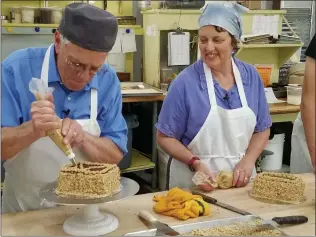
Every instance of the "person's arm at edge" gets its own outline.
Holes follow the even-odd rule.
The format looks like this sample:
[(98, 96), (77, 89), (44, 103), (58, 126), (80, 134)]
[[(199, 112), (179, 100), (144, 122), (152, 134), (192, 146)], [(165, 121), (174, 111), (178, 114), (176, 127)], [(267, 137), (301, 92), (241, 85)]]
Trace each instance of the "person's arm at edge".
[(315, 59), (311, 58), (312, 57), (307, 57), (305, 67), (305, 73), (303, 86), (302, 97), (301, 110), (301, 114), (307, 145), (310, 153), (312, 165), (315, 169), (315, 76), (315, 72), (316, 68)]
[[(12, 84), (10, 87), (9, 82), (14, 82), (14, 76), (12, 70), (8, 67), (2, 63), (2, 81), (1, 79), (2, 87), (2, 94), (1, 103), (2, 107), (1, 136), (1, 160), (7, 160), (12, 158), (39, 138), (39, 136), (36, 136), (34, 132), (32, 122), (26, 122), (20, 125), (19, 122), (19, 116), (20, 112), (17, 108), (13, 90), (11, 92)], [(6, 106), (9, 104), (11, 106)]]

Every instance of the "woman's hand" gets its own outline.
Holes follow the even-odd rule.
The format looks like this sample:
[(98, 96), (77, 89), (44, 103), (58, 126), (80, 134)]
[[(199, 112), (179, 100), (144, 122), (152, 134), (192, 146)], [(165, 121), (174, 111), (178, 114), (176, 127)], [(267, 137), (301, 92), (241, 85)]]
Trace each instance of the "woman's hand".
[[(198, 160), (193, 163), (193, 170), (194, 168), (195, 172), (199, 172), (198, 171), (203, 173), (210, 177), (210, 180), (214, 182), (215, 182), (215, 178), (207, 165), (206, 165), (202, 162)], [(214, 187), (209, 184), (202, 184), (197, 186), (202, 189), (202, 190), (206, 192), (210, 192), (210, 191), (214, 190)]]
[(240, 160), (240, 161), (236, 166), (234, 170), (233, 187), (243, 187), (247, 185), (248, 184), (254, 168), (255, 164), (251, 159), (247, 159), (247, 157), (245, 157)]

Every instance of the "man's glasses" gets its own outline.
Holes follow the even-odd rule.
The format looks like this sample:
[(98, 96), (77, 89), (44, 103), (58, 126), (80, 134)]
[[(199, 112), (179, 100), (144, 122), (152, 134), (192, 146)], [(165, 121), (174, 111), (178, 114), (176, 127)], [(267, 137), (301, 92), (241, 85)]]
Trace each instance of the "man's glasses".
[[(83, 64), (79, 63), (77, 63), (70, 61), (66, 56), (66, 62), (69, 67), (78, 74), (80, 75), (82, 73), (86, 70), (87, 66)], [(94, 75), (102, 70), (102, 66), (100, 67), (92, 67), (89, 69), (88, 69), (90, 74)]]

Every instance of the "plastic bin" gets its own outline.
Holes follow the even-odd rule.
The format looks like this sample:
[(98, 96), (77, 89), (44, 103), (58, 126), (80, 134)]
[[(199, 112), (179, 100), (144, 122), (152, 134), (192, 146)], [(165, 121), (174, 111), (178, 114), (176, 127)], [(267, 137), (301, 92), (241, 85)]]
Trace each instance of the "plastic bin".
[(302, 87), (298, 86), (287, 86), (287, 102), (288, 104), (299, 105), (301, 104), (302, 91)]
[(133, 114), (125, 114), (123, 115), (126, 121), (128, 129), (128, 140), (127, 145), (128, 153), (126, 154), (118, 165), (121, 170), (129, 168), (131, 166), (132, 156), (132, 143), (133, 133), (133, 129), (139, 126), (138, 118), (137, 115)]
[(260, 166), (263, 171), (275, 171), (280, 170), (282, 169), (283, 159), (283, 154), (285, 139), (285, 135), (286, 134), (283, 133), (279, 134), (275, 134), (272, 140), (270, 140), (265, 148), (265, 150), (271, 151), (275, 154), (265, 156), (263, 160), (261, 162)]

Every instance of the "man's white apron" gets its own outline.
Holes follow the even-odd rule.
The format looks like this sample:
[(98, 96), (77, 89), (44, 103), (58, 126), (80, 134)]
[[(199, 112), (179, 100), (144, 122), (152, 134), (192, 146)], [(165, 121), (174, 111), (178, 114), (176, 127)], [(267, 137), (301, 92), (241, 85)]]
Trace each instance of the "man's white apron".
[[(49, 137), (43, 137), (36, 141), (27, 148), (23, 150), (14, 157), (8, 160), (3, 164), (6, 171), (4, 185), (2, 203), (2, 212), (4, 213), (34, 210), (44, 208), (53, 207), (54, 205), (42, 201), (39, 196), (39, 191), (43, 186), (56, 180), (60, 171), (61, 167), (69, 163), (68, 159), (65, 155), (52, 141)], [(99, 137), (100, 135), (100, 128), (97, 121), (97, 117), (98, 99), (97, 90), (91, 88), (91, 104), (90, 119), (78, 120), (77, 121), (83, 128), (84, 130), (92, 135)], [(53, 45), (51, 45), (46, 52), (42, 68), (41, 77), (48, 85), (48, 78), (50, 51)], [(87, 160), (84, 154), (77, 149), (74, 149), (77, 161)]]
[(292, 173), (308, 173), (313, 172), (313, 168), (310, 155), (307, 144), (303, 124), (301, 117), (301, 113), (299, 113), (294, 123), (291, 140), (291, 150), (290, 171)]
[[(214, 89), (213, 77), (211, 71), (206, 64), (203, 64), (207, 85), (211, 109), (205, 122), (198, 133), (188, 146), (194, 155), (200, 158), (202, 162), (206, 164), (214, 174), (222, 170), (233, 170), (240, 160), (244, 156), (255, 128), (256, 122), (256, 116), (248, 106), (241, 78), (240, 73), (233, 59), (232, 61), (233, 70), (242, 106), (241, 108), (229, 110), (224, 109), (218, 106)], [(188, 167), (187, 165), (175, 159), (170, 158), (167, 174), (170, 176), (167, 179), (167, 188), (177, 187), (184, 188), (189, 188), (193, 186), (192, 178), (194, 174)], [(256, 176), (256, 171), (254, 166), (252, 177)]]

